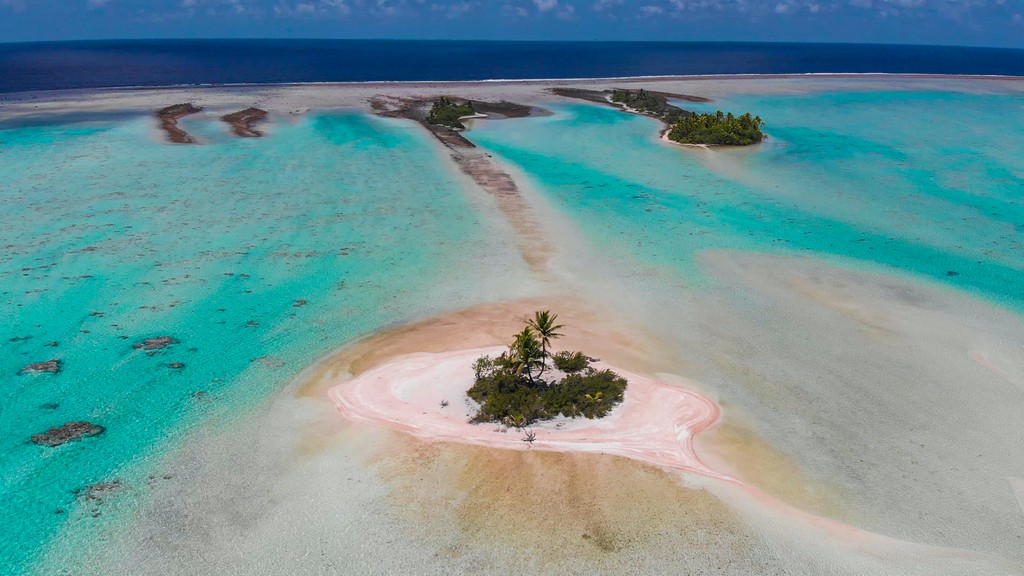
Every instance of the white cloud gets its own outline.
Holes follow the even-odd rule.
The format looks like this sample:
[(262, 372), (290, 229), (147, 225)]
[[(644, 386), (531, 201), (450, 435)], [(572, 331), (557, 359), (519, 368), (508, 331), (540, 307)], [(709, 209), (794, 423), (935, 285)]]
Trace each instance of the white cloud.
[(113, 0), (87, 0), (87, 4), (90, 9), (97, 9), (105, 7), (113, 2)]
[(624, 2), (624, 0), (598, 0), (592, 5), (592, 9), (599, 12), (605, 11), (622, 5)]
[(533, 0), (534, 3), (539, 11), (544, 12), (548, 12), (555, 9), (559, 7), (559, 0)]
[(462, 1), (448, 4), (440, 3), (434, 3), (429, 6), (429, 9), (434, 12), (443, 13), (447, 18), (452, 19), (460, 18), (473, 10), (479, 6), (479, 2)]
[[(277, 3), (273, 9), (274, 14), (280, 16), (299, 16), (330, 15), (349, 16), (352, 11), (350, 6), (343, 0), (301, 0), (294, 3), (290, 3), (282, 0)], [(184, 0), (187, 1), (196, 1), (194, 0)]]
[[(194, 15), (197, 10), (205, 7), (204, 14), (211, 15), (222, 15), (230, 13), (237, 14), (259, 14), (263, 12), (261, 7), (254, 4), (254, 0), (181, 0), (179, 4), (181, 8), (185, 10), (185, 15)], [(104, 6), (114, 0), (104, 0)], [(88, 0), (91, 4), (93, 0)]]
[(529, 16), (530, 13), (527, 7), (510, 3), (506, 3), (501, 5), (501, 12), (503, 16), (513, 18), (525, 18)]

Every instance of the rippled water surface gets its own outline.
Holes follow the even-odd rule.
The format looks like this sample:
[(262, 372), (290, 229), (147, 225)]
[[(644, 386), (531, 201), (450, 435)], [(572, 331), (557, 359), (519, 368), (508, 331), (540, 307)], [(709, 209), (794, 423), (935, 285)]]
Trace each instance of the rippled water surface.
[[(27, 568), (57, 525), (77, 522), (82, 535), (115, 511), (77, 492), (96, 482), (122, 478), (128, 499), (145, 493), (156, 458), (190, 425), (211, 416), (226, 417), (266, 395), (321, 354), (353, 338), (437, 307), (450, 307), (462, 277), (460, 263), (484, 251), (490, 242), (463, 189), (439, 164), (437, 146), (414, 125), (351, 114), (317, 116), (274, 127), (271, 138), (234, 139), (216, 122), (192, 121), (185, 126), (206, 140), (203, 146), (173, 146), (160, 143), (149, 118), (83, 124), (34, 126), (0, 130), (0, 172), (4, 173), (0, 265), (2, 322), (0, 326), (0, 482), (0, 566)], [(32, 435), (80, 419), (106, 427), (106, 433), (51, 449), (28, 442)], [(180, 342), (152, 353), (132, 347), (144, 339), (167, 335)], [(58, 374), (18, 374), (25, 365), (53, 359), (62, 363)]]

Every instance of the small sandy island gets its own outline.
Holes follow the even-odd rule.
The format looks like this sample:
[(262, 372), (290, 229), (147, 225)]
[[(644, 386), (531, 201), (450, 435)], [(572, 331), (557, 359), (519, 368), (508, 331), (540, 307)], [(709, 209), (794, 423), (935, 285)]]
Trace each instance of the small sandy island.
[[(465, 395), (475, 379), (471, 364), (481, 356), (501, 353), (501, 347), (434, 353), (421, 353), (401, 356), (331, 388), (328, 394), (340, 413), (348, 419), (373, 422), (406, 432), (422, 439), (482, 445), (508, 449), (533, 449), (561, 452), (580, 452), (613, 454), (665, 467), (683, 470), (727, 481), (735, 480), (708, 467), (694, 451), (693, 437), (715, 422), (720, 413), (718, 406), (711, 400), (695, 393), (615, 368), (629, 383), (623, 402), (603, 419), (559, 418), (529, 426), (536, 435), (534, 442), (524, 442), (524, 434), (493, 423), (476, 424), (469, 421), (476, 404)], [(599, 362), (594, 367), (612, 368)]]

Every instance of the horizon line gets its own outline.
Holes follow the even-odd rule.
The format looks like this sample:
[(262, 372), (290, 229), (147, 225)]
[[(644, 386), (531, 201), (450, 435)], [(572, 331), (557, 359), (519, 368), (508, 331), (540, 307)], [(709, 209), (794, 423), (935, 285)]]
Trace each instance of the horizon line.
[(133, 43), (156, 42), (263, 41), (286, 41), (351, 42), (421, 42), (486, 43), (551, 44), (586, 44), (607, 43), (640, 44), (662, 44), (785, 45), (873, 46), (893, 47), (959, 48), (993, 50), (1024, 51), (1023, 47), (971, 45), (966, 44), (869, 42), (847, 41), (772, 41), (750, 40), (640, 40), (618, 39), (565, 39), (547, 40), (525, 39), (476, 39), (472, 38), (458, 39), (432, 38), (389, 38), (383, 37), (367, 38), (303, 37), (252, 36), (254, 37), (165, 37), (143, 38), (92, 38), (49, 40), (0, 40), (0, 45), (39, 44), (59, 44), (117, 42)]

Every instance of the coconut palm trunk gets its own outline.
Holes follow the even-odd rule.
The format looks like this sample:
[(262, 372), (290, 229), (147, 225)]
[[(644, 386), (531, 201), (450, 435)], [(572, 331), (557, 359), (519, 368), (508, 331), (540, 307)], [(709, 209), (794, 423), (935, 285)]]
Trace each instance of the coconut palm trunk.
[(549, 356), (548, 353), (552, 341), (562, 336), (558, 331), (564, 325), (556, 324), (557, 314), (552, 314), (547, 310), (543, 311), (536, 311), (533, 319), (529, 320), (528, 325), (540, 338), (541, 354), (541, 365), (538, 377), (540, 377), (547, 368), (546, 362)]

